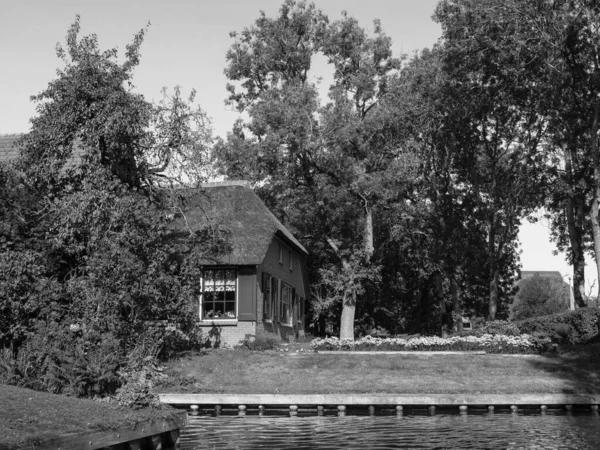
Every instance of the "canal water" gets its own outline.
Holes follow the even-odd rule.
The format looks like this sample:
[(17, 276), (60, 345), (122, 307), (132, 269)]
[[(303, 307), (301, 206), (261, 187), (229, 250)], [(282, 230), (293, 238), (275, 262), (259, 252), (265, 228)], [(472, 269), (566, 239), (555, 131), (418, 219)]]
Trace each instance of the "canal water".
[(595, 450), (600, 449), (600, 418), (597, 413), (586, 411), (567, 412), (550, 410), (544, 413), (535, 410), (514, 412), (507, 411), (458, 413), (453, 411), (446, 411), (433, 414), (425, 410), (408, 411), (400, 415), (392, 410), (379, 410), (372, 414), (367, 411), (352, 411), (340, 416), (337, 411), (311, 412), (291, 413), (283, 411), (270, 411), (260, 415), (257, 411), (249, 411), (241, 416), (234, 412), (223, 412), (217, 415), (211, 411), (189, 416), (189, 426), (182, 430), (181, 441), (183, 450), (208, 449), (427, 449), (554, 449)]

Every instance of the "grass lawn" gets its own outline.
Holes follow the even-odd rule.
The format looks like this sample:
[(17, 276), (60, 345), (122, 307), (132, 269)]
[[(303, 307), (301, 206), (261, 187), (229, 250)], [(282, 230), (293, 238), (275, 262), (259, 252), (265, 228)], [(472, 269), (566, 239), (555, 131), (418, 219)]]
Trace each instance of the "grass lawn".
[(558, 354), (540, 356), (484, 355), (367, 355), (312, 353), (253, 352), (240, 350), (214, 350), (173, 360), (166, 366), (170, 379), (166, 384), (157, 388), (157, 392), (168, 393), (294, 394), (361, 393), (424, 394), (456, 394), (463, 393), (500, 394), (555, 393), (588, 394), (600, 392), (600, 345), (590, 345), (583, 347), (572, 347), (564, 349)]
[(123, 427), (131, 426), (138, 422), (150, 419), (158, 419), (169, 415), (176, 410), (170, 408), (134, 410), (116, 405), (46, 393), (0, 384), (0, 449), (6, 449), (23, 447), (32, 448), (31, 444), (38, 443), (67, 434), (89, 431), (106, 430)]

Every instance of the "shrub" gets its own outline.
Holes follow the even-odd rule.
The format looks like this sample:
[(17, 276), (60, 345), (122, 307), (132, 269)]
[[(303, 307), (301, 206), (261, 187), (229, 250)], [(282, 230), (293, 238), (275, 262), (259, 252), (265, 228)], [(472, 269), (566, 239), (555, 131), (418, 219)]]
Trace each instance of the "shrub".
[(281, 339), (277, 336), (261, 333), (257, 333), (256, 335), (246, 334), (245, 337), (236, 348), (255, 351), (273, 350), (278, 349), (281, 343)]
[(567, 310), (569, 302), (569, 287), (560, 279), (543, 277), (536, 273), (533, 277), (524, 279), (519, 282), (519, 288), (514, 300), (512, 307), (513, 318), (518, 320), (542, 316)]
[(522, 334), (518, 327), (515, 324), (508, 321), (500, 320), (493, 321), (487, 322), (480, 328), (476, 331), (481, 334), (479, 335), (488, 334), (495, 335), (514, 336), (518, 336)]
[(159, 366), (158, 360), (154, 357), (150, 355), (146, 356), (141, 360), (142, 352), (132, 352), (126, 365), (118, 372), (123, 384), (116, 392), (115, 398), (121, 406), (126, 406), (135, 409), (150, 407), (159, 408), (162, 406), (159, 398), (154, 389), (155, 386), (165, 380), (167, 377), (163, 372), (163, 368)]
[(599, 334), (600, 314), (600, 309), (596, 308), (581, 308), (577, 310), (527, 319), (515, 322), (515, 324), (521, 332), (530, 334), (539, 333), (550, 335), (553, 339), (558, 340), (564, 336), (570, 344), (580, 344), (590, 342), (598, 338)]
[(406, 340), (401, 338), (391, 338), (385, 339), (368, 336), (355, 341), (349, 340), (341, 340), (337, 338), (316, 339), (311, 342), (312, 349), (319, 351), (350, 351), (354, 350), (359, 351), (468, 351), (481, 350), (491, 353), (518, 354), (525, 353), (540, 353), (549, 349), (551, 339), (537, 337), (528, 335), (512, 336), (486, 334), (481, 336), (457, 336), (448, 338), (432, 337), (419, 337)]

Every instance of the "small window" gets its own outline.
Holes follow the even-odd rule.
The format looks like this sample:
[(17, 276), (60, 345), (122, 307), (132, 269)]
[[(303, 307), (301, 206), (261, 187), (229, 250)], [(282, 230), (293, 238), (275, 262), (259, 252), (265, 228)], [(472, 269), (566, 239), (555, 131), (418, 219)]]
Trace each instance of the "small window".
[(267, 320), (273, 320), (273, 303), (272, 288), (273, 284), (272, 277), (267, 273), (263, 273), (263, 318)]
[(283, 264), (283, 246), (280, 242), (279, 244), (279, 263), (282, 264)]
[(304, 322), (304, 299), (301, 297), (297, 297), (296, 307), (297, 313), (297, 315), (296, 319), (297, 323), (303, 324)]
[(271, 276), (271, 288), (272, 310), (272, 314), (273, 320), (277, 320), (280, 309), (280, 305), (281, 289), (280, 290), (281, 282), (276, 278)]
[(211, 269), (204, 271), (203, 275), (202, 302), (202, 320), (227, 319), (234, 319), (237, 317), (236, 310), (236, 280), (237, 278), (235, 269)]
[(285, 283), (280, 283), (282, 284), (281, 291), (281, 295), (279, 305), (279, 322), (286, 325), (293, 325), (293, 306), (292, 304), (293, 300), (294, 292), (293, 288)]
[(288, 250), (289, 262), (289, 270), (292, 271), (293, 269), (293, 265), (292, 250), (290, 249)]

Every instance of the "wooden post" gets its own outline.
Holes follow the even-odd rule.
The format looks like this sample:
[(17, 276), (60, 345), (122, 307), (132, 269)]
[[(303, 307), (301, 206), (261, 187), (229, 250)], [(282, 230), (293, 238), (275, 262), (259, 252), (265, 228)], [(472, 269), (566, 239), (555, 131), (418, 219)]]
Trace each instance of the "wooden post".
[(175, 429), (168, 432), (169, 440), (169, 445), (176, 449), (180, 449), (180, 431), (179, 429)]
[(161, 434), (159, 434), (150, 437), (151, 445), (151, 450), (163, 450), (163, 438)]

